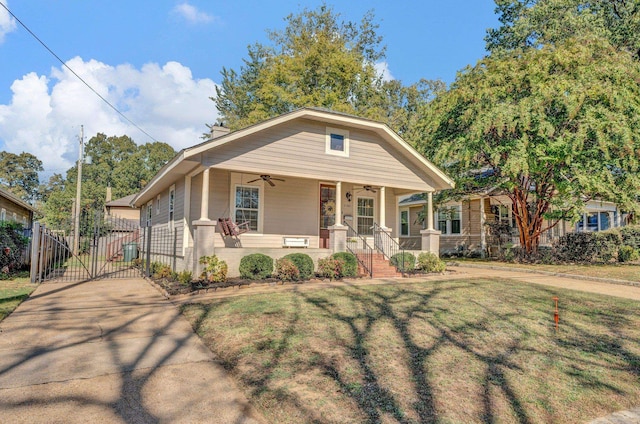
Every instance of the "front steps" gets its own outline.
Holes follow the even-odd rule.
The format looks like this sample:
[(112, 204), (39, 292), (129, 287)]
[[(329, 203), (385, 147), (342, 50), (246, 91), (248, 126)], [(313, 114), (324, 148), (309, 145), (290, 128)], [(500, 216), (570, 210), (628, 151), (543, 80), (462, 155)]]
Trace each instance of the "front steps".
[[(391, 265), (384, 255), (380, 253), (374, 253), (372, 260), (372, 278), (401, 278), (402, 274), (396, 270), (395, 266)], [(366, 275), (367, 273), (364, 269), (359, 262), (358, 267), (358, 271), (360, 275)], [(360, 260), (364, 260), (361, 255), (358, 255)]]

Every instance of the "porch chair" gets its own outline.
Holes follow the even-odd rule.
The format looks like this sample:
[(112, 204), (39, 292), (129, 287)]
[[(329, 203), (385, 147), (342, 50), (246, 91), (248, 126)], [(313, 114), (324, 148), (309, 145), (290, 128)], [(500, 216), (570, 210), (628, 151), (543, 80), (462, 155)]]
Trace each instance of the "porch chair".
[(239, 224), (233, 222), (231, 218), (218, 218), (218, 224), (221, 229), (224, 236), (232, 236), (234, 237), (247, 232), (250, 231), (250, 221), (243, 222)]

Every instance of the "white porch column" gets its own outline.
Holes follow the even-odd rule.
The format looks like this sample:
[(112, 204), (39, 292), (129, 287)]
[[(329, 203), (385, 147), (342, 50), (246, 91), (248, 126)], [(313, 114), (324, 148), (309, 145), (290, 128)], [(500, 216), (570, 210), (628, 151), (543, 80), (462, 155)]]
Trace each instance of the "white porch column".
[(427, 192), (427, 229), (420, 231), (421, 237), (421, 249), (424, 251), (431, 252), (439, 256), (439, 241), (441, 232), (434, 229), (433, 208), (433, 192)]
[(334, 225), (338, 226), (342, 226), (343, 225), (342, 218), (342, 194), (341, 181), (337, 181), (339, 182), (336, 182), (336, 202), (335, 221)]
[(208, 214), (209, 206), (209, 180), (210, 180), (209, 176), (210, 172), (209, 168), (207, 168), (203, 171), (202, 194), (202, 199), (201, 208), (200, 221), (210, 221)]
[(583, 231), (586, 232), (588, 228), (587, 219), (587, 212), (583, 213)]
[(427, 230), (434, 230), (434, 225), (433, 206), (433, 193), (428, 191), (427, 196)]
[(385, 228), (386, 228), (386, 186), (385, 188), (384, 186), (380, 188), (380, 207), (379, 211), (380, 227)]

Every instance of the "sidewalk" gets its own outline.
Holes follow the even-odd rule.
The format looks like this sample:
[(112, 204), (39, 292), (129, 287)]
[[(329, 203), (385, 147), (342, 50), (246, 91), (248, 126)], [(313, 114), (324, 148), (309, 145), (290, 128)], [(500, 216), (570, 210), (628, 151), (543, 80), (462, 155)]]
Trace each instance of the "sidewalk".
[(618, 297), (640, 301), (640, 287), (628, 284), (619, 284), (612, 282), (596, 281), (578, 276), (557, 276), (534, 272), (518, 271), (514, 271), (507, 268), (485, 267), (476, 265), (472, 266), (456, 265), (449, 268), (458, 272), (460, 276), (465, 275), (475, 278), (505, 278), (530, 283), (550, 286)]
[(189, 324), (172, 304), (161, 297), (157, 291), (142, 279), (106, 280), (78, 283), (43, 284), (15, 311), (0, 324), (0, 422), (23, 423), (65, 422), (148, 423), (167, 422), (256, 423), (260, 420), (211, 353), (193, 332)]

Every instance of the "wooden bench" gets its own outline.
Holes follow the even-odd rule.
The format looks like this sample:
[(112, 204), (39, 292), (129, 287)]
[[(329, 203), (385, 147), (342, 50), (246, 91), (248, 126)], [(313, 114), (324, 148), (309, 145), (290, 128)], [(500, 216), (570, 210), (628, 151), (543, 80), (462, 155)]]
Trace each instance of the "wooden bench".
[(308, 248), (309, 246), (309, 238), (307, 237), (283, 237), (283, 247), (301, 247)]

